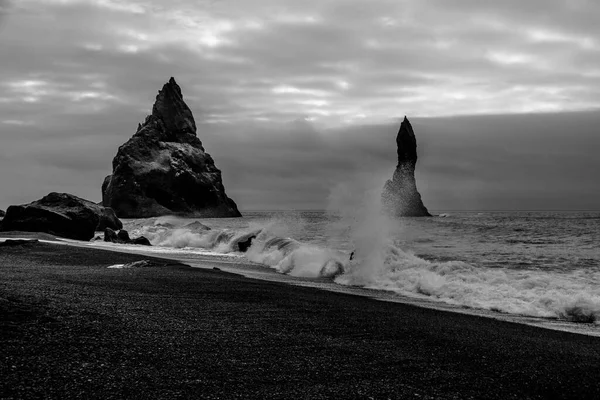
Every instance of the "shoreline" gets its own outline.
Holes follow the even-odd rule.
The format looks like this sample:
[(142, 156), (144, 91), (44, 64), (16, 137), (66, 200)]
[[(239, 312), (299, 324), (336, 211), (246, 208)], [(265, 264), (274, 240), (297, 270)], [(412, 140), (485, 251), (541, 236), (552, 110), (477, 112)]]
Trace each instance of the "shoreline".
[[(216, 267), (231, 273), (239, 274), (248, 278), (314, 288), (335, 293), (341, 293), (369, 298), (380, 301), (411, 305), (446, 312), (463, 314), (489, 318), (496, 320), (522, 324), (534, 327), (595, 337), (600, 337), (600, 326), (592, 323), (577, 323), (565, 320), (506, 313), (483, 309), (466, 307), (429, 299), (402, 295), (395, 292), (365, 287), (349, 286), (338, 284), (327, 278), (305, 278), (279, 273), (270, 267), (252, 262), (243, 258), (226, 254), (216, 254), (212, 252), (186, 252), (179, 249), (162, 248), (160, 252), (150, 251), (144, 246), (126, 245), (101, 242), (84, 242), (55, 237), (48, 235), (36, 233), (17, 232), (15, 236), (22, 235), (33, 238), (38, 237), (43, 240), (81, 248), (100, 249), (127, 254), (137, 254), (156, 258), (175, 259), (194, 268), (209, 268)], [(5, 238), (0, 234), (0, 241)], [(152, 247), (153, 251), (158, 248)]]
[(545, 329), (466, 314), (453, 313), (404, 304), (379, 301), (364, 297), (248, 278), (223, 271), (178, 265), (109, 270), (106, 266), (152, 257), (95, 249), (40, 243), (18, 247), (5, 247), (0, 250), (0, 292), (2, 311), (2, 342), (4, 357), (0, 358), (1, 398), (133, 397), (138, 398), (288, 398), (598, 398), (600, 391), (596, 381), (600, 373), (600, 339), (592, 337)]

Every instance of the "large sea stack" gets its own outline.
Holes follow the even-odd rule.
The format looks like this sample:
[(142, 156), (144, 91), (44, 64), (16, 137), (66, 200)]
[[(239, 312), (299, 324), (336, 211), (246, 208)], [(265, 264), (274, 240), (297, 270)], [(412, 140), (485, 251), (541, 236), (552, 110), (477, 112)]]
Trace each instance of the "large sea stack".
[(139, 127), (133, 137), (120, 147), (112, 162), (113, 174), (106, 177), (102, 186), (103, 205), (114, 209), (120, 218), (142, 218), (174, 214), (179, 215), (203, 217), (237, 217), (241, 216), (234, 201), (227, 197), (222, 182), (221, 171), (217, 169), (212, 158), (204, 149), (200, 140), (196, 135), (196, 125), (191, 111), (183, 100), (181, 89), (172, 77), (158, 93), (151, 113)]
[(397, 217), (408, 217), (431, 216), (421, 199), (421, 196), (417, 190), (415, 176), (415, 169), (417, 161), (417, 147), (415, 134), (409, 120), (405, 117), (401, 125), (396, 139), (397, 147), (398, 163), (392, 179), (387, 181), (384, 187), (382, 195), (382, 203), (384, 212), (389, 215)]

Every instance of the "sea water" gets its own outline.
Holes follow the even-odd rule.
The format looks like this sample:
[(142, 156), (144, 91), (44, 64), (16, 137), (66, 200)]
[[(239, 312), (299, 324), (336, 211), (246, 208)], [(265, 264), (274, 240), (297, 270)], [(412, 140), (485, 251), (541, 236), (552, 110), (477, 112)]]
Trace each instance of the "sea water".
[[(396, 296), (500, 313), (578, 322), (600, 323), (600, 212), (531, 212), (435, 212), (433, 217), (393, 219), (368, 213), (348, 213), (325, 210), (321, 211), (246, 211), (243, 218), (219, 219), (195, 219), (164, 217), (123, 221), (132, 237), (142, 235), (151, 240), (155, 251), (165, 250), (175, 254), (229, 256), (289, 276), (312, 280), (328, 279), (335, 285), (366, 288), (392, 293)], [(239, 243), (248, 243), (252, 245), (244, 252), (240, 251)], [(197, 220), (211, 229), (207, 231), (197, 224), (187, 226)]]

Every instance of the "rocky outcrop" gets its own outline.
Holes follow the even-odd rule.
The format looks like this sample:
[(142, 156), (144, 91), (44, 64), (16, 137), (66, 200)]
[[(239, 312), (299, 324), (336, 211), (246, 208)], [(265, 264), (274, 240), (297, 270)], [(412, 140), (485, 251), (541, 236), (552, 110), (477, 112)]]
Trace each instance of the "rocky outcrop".
[(131, 242), (131, 244), (141, 245), (148, 246), (152, 246), (151, 242), (146, 237), (142, 236), (140, 236), (140, 237), (132, 239)]
[(382, 195), (382, 202), (383, 210), (386, 214), (397, 217), (432, 216), (424, 205), (416, 186), (415, 173), (415, 169), (417, 161), (417, 146), (415, 134), (409, 120), (405, 117), (401, 125), (396, 139), (397, 147), (398, 163), (392, 179), (387, 181), (384, 187)]
[(0, 218), (3, 218), (5, 216), (5, 212), (2, 210), (0, 210)]
[(121, 244), (135, 244), (140, 245), (151, 246), (150, 241), (146, 237), (142, 236), (137, 238), (131, 239), (128, 232), (125, 230), (121, 230), (118, 232), (106, 227), (104, 235), (104, 241), (109, 242)]
[(196, 135), (196, 127), (193, 115), (183, 99), (181, 89), (172, 77), (158, 93), (152, 112), (129, 141), (120, 147), (112, 163), (114, 173), (106, 178), (102, 186), (103, 205), (114, 209), (120, 218), (142, 218), (173, 214), (204, 217), (237, 217), (241, 216), (234, 201), (227, 197), (222, 183), (221, 172), (215, 165), (211, 156), (205, 151), (200, 140)]
[(122, 228), (122, 223), (116, 216), (113, 210), (98, 205), (94, 203), (69, 194), (52, 192), (41, 199), (25, 205), (18, 205), (9, 207), (4, 218), (0, 224), (0, 231), (14, 231), (43, 232), (67, 238), (87, 241), (92, 239), (96, 230), (103, 230), (108, 227), (117, 230)]
[(123, 225), (116, 215), (114, 210), (109, 207), (105, 207), (92, 203), (91, 209), (92, 207), (98, 214), (100, 219), (98, 225), (95, 230), (97, 231), (101, 231), (107, 228), (116, 229), (121, 229)]
[(104, 236), (104, 240), (105, 242), (120, 243), (117, 233), (113, 230), (109, 228), (106, 228), (105, 231)]

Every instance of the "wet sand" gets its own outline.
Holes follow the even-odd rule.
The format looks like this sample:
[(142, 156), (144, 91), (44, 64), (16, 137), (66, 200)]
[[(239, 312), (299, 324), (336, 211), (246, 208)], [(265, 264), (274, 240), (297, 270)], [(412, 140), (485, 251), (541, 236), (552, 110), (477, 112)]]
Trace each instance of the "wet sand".
[[(213, 269), (190, 268), (174, 261), (96, 249), (39, 243), (0, 248), (0, 337), (2, 352), (0, 359), (0, 398), (310, 398), (457, 398), (515, 399), (532, 398), (600, 398), (600, 339), (474, 316), (369, 299), (364, 297), (253, 279)], [(110, 265), (142, 260), (152, 260), (155, 266), (135, 269), (107, 269)]]

